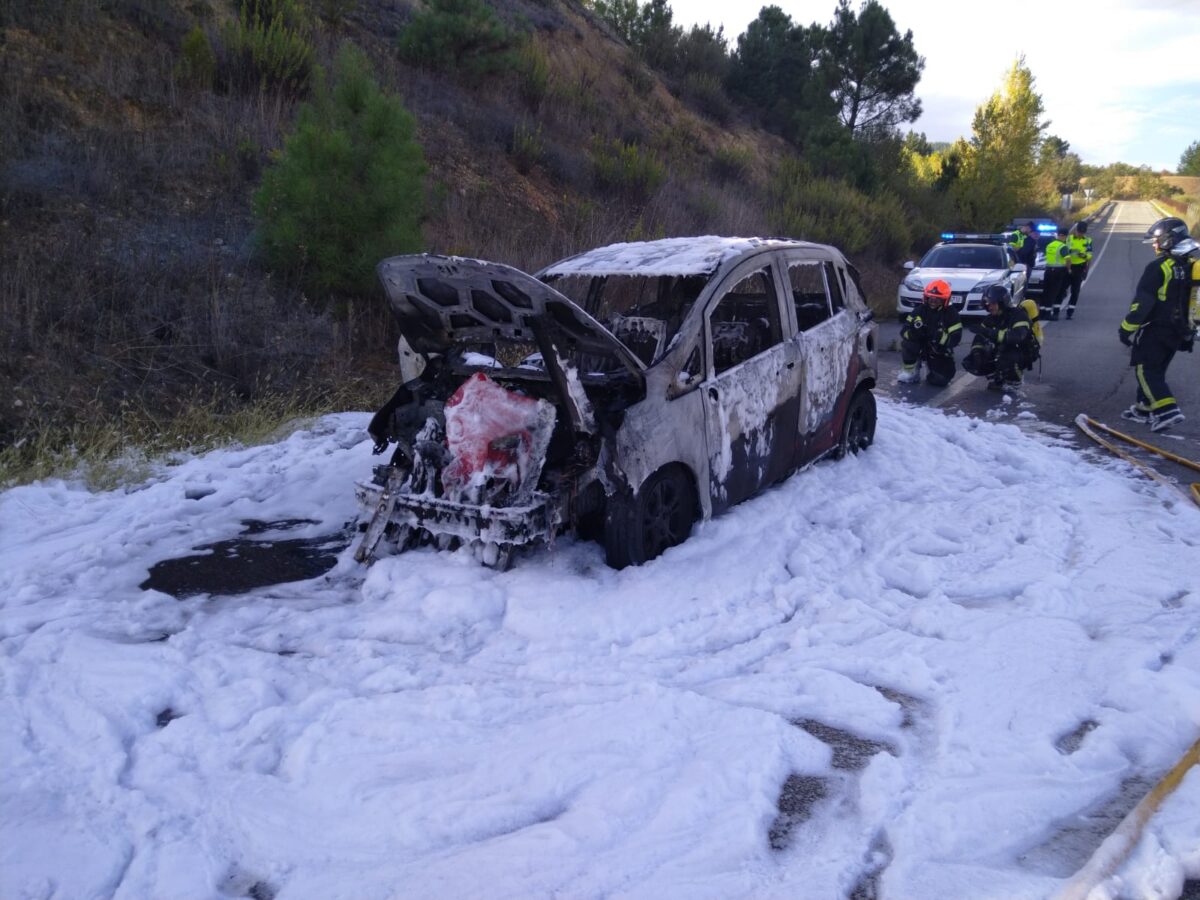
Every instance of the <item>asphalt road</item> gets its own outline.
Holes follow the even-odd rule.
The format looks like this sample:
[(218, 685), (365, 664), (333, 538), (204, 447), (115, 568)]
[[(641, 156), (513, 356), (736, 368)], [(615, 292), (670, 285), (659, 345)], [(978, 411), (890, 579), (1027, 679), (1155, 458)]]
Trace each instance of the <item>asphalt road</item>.
[[(1147, 426), (1122, 420), (1119, 413), (1135, 401), (1136, 384), (1127, 349), (1117, 339), (1118, 326), (1128, 309), (1138, 278), (1154, 254), (1150, 246), (1140, 242), (1148, 226), (1161, 216), (1146, 202), (1111, 203), (1103, 217), (1091, 225), (1095, 258), (1072, 321), (1045, 322), (1046, 337), (1040, 367), (1026, 374), (1026, 383), (1019, 395), (1008, 397), (985, 390), (985, 382), (960, 370), (949, 386), (940, 389), (923, 385), (898, 385), (895, 380), (900, 364), (897, 321), (880, 323), (880, 392), (886, 396), (994, 420), (1008, 420), (1025, 428), (1069, 436), (1081, 446), (1096, 447), (1073, 426), (1080, 411), (1118, 429), (1184, 457), (1200, 461), (1200, 352), (1177, 354), (1168, 372), (1168, 381), (1186, 419), (1166, 432), (1152, 433)], [(1200, 474), (1143, 451), (1133, 451), (1138, 458), (1184, 484), (1200, 480)], [(960, 364), (971, 341), (967, 334), (955, 354)]]

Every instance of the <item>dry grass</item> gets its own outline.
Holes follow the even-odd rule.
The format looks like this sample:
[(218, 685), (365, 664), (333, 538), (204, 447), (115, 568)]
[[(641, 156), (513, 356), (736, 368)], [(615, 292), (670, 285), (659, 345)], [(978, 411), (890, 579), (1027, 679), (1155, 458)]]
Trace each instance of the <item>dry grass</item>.
[(181, 453), (197, 453), (228, 444), (253, 445), (285, 436), (313, 417), (340, 410), (370, 408), (381, 403), (377, 386), (357, 381), (305, 391), (276, 392), (264, 384), (251, 402), (229, 393), (195, 393), (182, 399), (174, 413), (165, 413), (135, 401), (122, 402), (112, 414), (87, 418), (63, 428), (53, 421), (39, 421), (28, 436), (0, 449), (0, 488), (53, 477), (80, 478), (92, 489), (103, 490), (144, 478), (155, 465)]

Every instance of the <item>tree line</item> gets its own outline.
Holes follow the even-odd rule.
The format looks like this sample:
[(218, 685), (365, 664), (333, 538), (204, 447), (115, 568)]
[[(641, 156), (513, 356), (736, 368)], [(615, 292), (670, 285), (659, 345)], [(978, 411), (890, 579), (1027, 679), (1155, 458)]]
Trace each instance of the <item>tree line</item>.
[[(1100, 169), (1086, 167), (1064, 138), (1049, 133), (1034, 75), (1021, 57), (1016, 58), (995, 92), (976, 109), (969, 136), (939, 146), (905, 127), (922, 114), (916, 92), (926, 62), (916, 51), (911, 30), (902, 32), (880, 0), (838, 1), (828, 23), (799, 23), (777, 6), (766, 6), (732, 44), (718, 27), (677, 25), (668, 0), (588, 0), (590, 7), (672, 91), (720, 123), (739, 118), (782, 136), (794, 153), (775, 168), (773, 229), (839, 244), (850, 253), (869, 251), (885, 262), (922, 248), (945, 228), (995, 229), (1015, 215), (1053, 214), (1062, 195), (1076, 192), (1085, 176), (1101, 196), (1111, 195), (1122, 165)], [(421, 192), (415, 187), (425, 170), (412, 121), (396, 97), (380, 91), (362, 54), (348, 48), (339, 59), (333, 79), (316, 70), (312, 95), (255, 199), (261, 242), (274, 268), (303, 272), (303, 280), (320, 290), (354, 293), (370, 289), (372, 261), (385, 251), (420, 250)], [(484, 0), (429, 0), (398, 38), (401, 58), (431, 67), (469, 58), (474, 74), (515, 68), (530, 91), (547, 81), (546, 65), (522, 63), (519, 37), (501, 24)], [(241, 0), (255, 9), (292, 6), (297, 0)], [(1149, 196), (1163, 186), (1147, 176), (1137, 186)], [(642, 159), (641, 149), (618, 144), (615, 151)]]

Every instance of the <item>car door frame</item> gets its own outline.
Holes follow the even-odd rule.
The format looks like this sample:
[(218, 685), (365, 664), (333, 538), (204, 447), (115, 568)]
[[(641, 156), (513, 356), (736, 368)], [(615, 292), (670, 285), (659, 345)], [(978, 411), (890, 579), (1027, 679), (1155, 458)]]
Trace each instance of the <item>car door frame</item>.
[[(830, 285), (830, 267), (837, 273), (839, 262), (833, 255), (816, 248), (791, 248), (780, 252), (780, 275), (790, 299), (792, 294), (789, 270), (794, 265), (818, 265), (831, 315), (824, 321), (805, 331), (799, 330), (798, 321), (793, 323), (793, 339), (801, 370), (802, 385), (794, 466), (799, 467), (823, 455), (834, 447), (838, 439), (845, 400), (857, 377), (860, 319), (847, 301), (847, 289), (844, 277), (838, 285), (841, 301), (840, 308), (834, 310)], [(793, 298), (789, 305), (794, 316), (795, 311)]]
[[(794, 343), (795, 319), (780, 285), (779, 251), (768, 251), (740, 261), (716, 283), (704, 303), (701, 336), (704, 377), (698, 386), (704, 409), (704, 433), (709, 464), (709, 489), (713, 513), (718, 513), (792, 473), (795, 465), (795, 440), (799, 411), (799, 361)], [(765, 270), (774, 295), (781, 337), (774, 345), (722, 372), (715, 372), (712, 313), (734, 287), (753, 273)], [(744, 421), (747, 415), (761, 417)]]

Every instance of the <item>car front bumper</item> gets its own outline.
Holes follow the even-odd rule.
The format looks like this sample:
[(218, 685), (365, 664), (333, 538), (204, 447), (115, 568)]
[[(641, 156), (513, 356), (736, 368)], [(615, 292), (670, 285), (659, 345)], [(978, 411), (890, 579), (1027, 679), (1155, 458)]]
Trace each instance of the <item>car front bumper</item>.
[[(560, 517), (550, 495), (535, 491), (528, 506), (496, 507), (464, 503), (422, 495), (398, 494), (390, 520), (394, 524), (423, 530), (434, 536), (456, 537), (465, 543), (475, 541), (500, 545), (521, 546), (549, 540), (558, 526)], [(354, 489), (363, 516), (369, 519), (378, 509), (384, 486), (371, 482), (358, 481)]]

